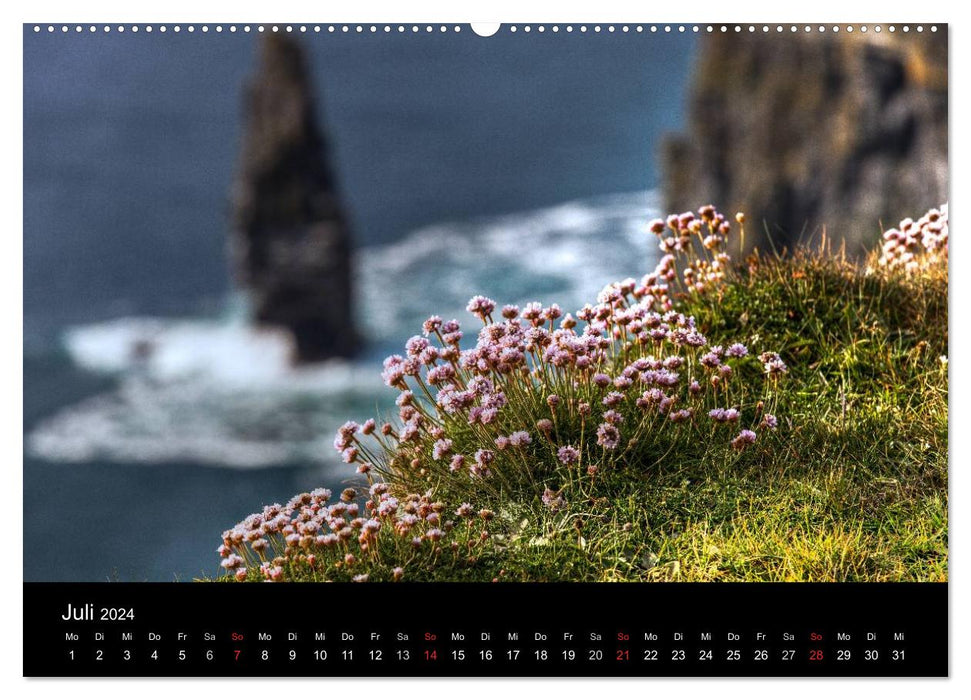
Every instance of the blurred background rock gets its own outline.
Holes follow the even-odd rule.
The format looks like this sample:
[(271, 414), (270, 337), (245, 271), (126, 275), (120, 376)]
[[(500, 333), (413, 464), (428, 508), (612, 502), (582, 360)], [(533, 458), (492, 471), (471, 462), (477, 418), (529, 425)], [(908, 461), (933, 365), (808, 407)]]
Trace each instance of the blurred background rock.
[(351, 242), (343, 206), (329, 159), (331, 153), (320, 127), (305, 53), (297, 41), (279, 33), (262, 37), (258, 69), (246, 87), (244, 105), (245, 130), (240, 163), (232, 192), (233, 218), (229, 241), (235, 277), (248, 294), (253, 320), (258, 324), (285, 328), (292, 335), (295, 361), (309, 362), (352, 355), (360, 344), (353, 320), (350, 249)]
[(704, 37), (692, 84), (685, 131), (665, 144), (662, 157), (666, 210), (680, 212), (710, 202), (726, 211), (745, 211), (749, 219), (746, 245), (792, 247), (797, 241), (818, 241), (823, 232), (837, 243), (845, 239), (848, 253), (859, 254), (872, 246), (880, 225), (889, 229), (905, 216), (916, 216), (948, 199), (948, 46), (946, 25), (933, 32), (871, 31), (788, 33), (781, 35), (729, 31)]

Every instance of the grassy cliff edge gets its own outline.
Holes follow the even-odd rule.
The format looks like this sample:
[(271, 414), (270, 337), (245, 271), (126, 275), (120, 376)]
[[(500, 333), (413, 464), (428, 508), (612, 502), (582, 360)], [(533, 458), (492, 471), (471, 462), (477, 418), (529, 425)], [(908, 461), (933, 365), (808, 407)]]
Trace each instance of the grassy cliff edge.
[[(425, 332), (443, 342), (429, 357), (428, 342), (412, 338), (408, 357), (431, 369), (424, 379), (401, 358), (385, 366), (389, 384), (401, 390), (401, 426), (349, 423), (338, 436), (337, 447), (368, 484), (328, 507), (329, 493), (305, 494), (223, 534), (224, 565), (235, 580), (758, 581), (946, 581), (948, 568), (948, 283), (945, 212), (943, 253), (926, 264), (893, 265), (905, 234), (885, 233), (884, 256), (858, 264), (825, 249), (786, 256), (752, 255), (723, 281), (717, 264), (689, 265), (688, 281), (719, 277), (701, 293), (683, 287), (662, 300), (655, 287), (620, 286), (601, 303), (606, 321), (589, 312), (593, 332), (573, 332), (576, 321), (548, 308), (529, 331), (529, 306), (493, 323), (494, 302), (476, 296), (468, 309), (482, 319), (479, 348), (523, 328), (522, 353), (486, 362), (484, 350), (469, 357), (436, 321)], [(590, 335), (607, 339), (582, 363), (549, 350), (591, 340)], [(728, 238), (728, 228), (705, 209), (699, 211), (711, 235)], [(707, 234), (668, 219), (675, 237)], [(644, 332), (661, 325), (672, 330), (655, 345)], [(775, 362), (785, 370), (784, 384), (775, 380)], [(378, 447), (366, 448), (361, 433), (377, 440)], [(690, 348), (692, 333), (705, 342)]]

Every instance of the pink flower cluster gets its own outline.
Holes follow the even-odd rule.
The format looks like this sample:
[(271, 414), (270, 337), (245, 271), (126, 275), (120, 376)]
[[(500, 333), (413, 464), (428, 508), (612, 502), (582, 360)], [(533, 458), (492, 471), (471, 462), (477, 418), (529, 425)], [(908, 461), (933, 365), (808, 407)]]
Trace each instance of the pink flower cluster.
[(398, 581), (405, 577), (404, 560), (412, 567), (423, 567), (440, 556), (444, 548), (469, 555), (490, 536), (483, 525), (494, 517), (489, 509), (477, 511), (467, 502), (453, 510), (433, 499), (431, 493), (410, 495), (400, 500), (391, 495), (388, 484), (376, 481), (365, 494), (363, 508), (356, 500), (359, 495), (355, 488), (345, 489), (336, 502), (331, 502), (331, 491), (322, 488), (295, 496), (284, 506), (277, 504), (266, 506), (223, 533), (218, 553), (222, 557), (221, 566), (239, 582), (254, 578), (269, 581), (285, 580), (294, 566), (317, 572), (323, 580), (347, 580), (363, 582), (382, 572), (391, 580)]
[(915, 273), (934, 265), (947, 264), (948, 256), (948, 205), (944, 204), (938, 209), (931, 209), (916, 221), (906, 218), (899, 223), (899, 227), (887, 230), (883, 235), (884, 240), (879, 265), (891, 269), (900, 269), (909, 274)]
[[(755, 361), (742, 342), (711, 344), (692, 319), (677, 311), (672, 285), (677, 282), (676, 256), (689, 257), (682, 281), (697, 294), (724, 280), (730, 259), (724, 250), (732, 225), (711, 206), (698, 211), (650, 223), (666, 254), (652, 274), (607, 285), (595, 300), (571, 315), (554, 305), (499, 306), (487, 297), (473, 296), (466, 309), (482, 322), (473, 347), (462, 348), (463, 331), (458, 321), (432, 316), (423, 325), (423, 334), (407, 340), (403, 354), (386, 358), (382, 375), (386, 384), (398, 390), (398, 426), (348, 423), (339, 430), (334, 447), (363, 473), (378, 472), (389, 481), (411, 484), (466, 478), (476, 482), (496, 482), (497, 489), (528, 481), (540, 496), (549, 478), (560, 478), (562, 471), (584, 473), (630, 462), (637, 445), (651, 444), (661, 430), (696, 431), (703, 440), (715, 437), (725, 424), (742, 431), (724, 442), (739, 451), (757, 440), (754, 430), (741, 428), (747, 421), (757, 428), (776, 429), (779, 420), (765, 411), (769, 395), (789, 368), (776, 352), (759, 355), (766, 380), (755, 384), (737, 369)], [(691, 259), (697, 249), (703, 256)]]
[[(656, 272), (662, 280), (672, 284), (678, 277), (677, 266), (678, 257), (682, 258), (681, 280), (685, 290), (700, 292), (724, 282), (731, 260), (726, 250), (732, 231), (731, 223), (710, 204), (696, 212), (686, 212), (651, 221), (648, 226), (649, 231), (658, 236), (660, 249), (664, 255)], [(744, 221), (744, 215), (738, 214), (735, 220), (741, 225)]]

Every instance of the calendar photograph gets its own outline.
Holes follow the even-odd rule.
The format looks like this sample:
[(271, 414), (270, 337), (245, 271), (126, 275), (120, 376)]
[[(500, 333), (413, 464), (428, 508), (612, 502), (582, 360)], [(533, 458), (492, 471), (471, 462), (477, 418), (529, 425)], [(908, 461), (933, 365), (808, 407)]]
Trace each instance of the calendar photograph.
[(948, 573), (948, 25), (501, 24), (497, 25), (165, 24), (26, 24), (23, 28), (23, 473), (24, 583), (160, 583), (231, 592), (253, 583), (469, 584), (946, 583)]

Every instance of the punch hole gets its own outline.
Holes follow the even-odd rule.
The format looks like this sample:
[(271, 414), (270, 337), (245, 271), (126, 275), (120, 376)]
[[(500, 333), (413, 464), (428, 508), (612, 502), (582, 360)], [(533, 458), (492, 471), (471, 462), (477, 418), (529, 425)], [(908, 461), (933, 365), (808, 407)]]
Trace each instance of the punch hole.
[(472, 23), (471, 26), (472, 31), (477, 35), (481, 37), (491, 37), (499, 31), (501, 25), (498, 23)]

